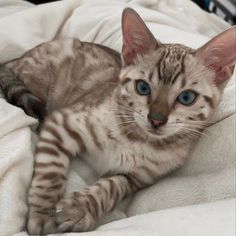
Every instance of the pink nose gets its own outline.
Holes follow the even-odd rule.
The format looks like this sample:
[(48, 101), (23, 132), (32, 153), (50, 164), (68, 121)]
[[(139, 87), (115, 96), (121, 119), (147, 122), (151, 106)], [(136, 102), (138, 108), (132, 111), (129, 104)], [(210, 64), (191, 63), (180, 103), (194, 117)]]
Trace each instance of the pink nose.
[(153, 126), (160, 126), (163, 122), (164, 121), (151, 119), (151, 122)]
[(166, 124), (168, 120), (168, 117), (167, 116), (162, 114), (163, 113), (149, 113), (147, 116), (147, 117), (153, 128), (157, 129), (158, 128), (162, 125)]

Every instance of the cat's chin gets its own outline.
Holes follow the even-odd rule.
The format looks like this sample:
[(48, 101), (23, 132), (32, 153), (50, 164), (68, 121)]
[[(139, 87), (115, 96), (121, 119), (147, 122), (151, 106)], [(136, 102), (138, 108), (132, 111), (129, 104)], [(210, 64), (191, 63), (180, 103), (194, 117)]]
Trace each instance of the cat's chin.
[(174, 134), (175, 136), (175, 133), (171, 133), (166, 130), (166, 129), (162, 127), (158, 129), (155, 129), (150, 126), (146, 125), (144, 125), (136, 121), (137, 126), (143, 131), (152, 139), (160, 140), (160, 141), (165, 139), (169, 139), (168, 138), (173, 136)]
[(170, 135), (167, 135), (162, 132), (158, 130), (149, 130), (147, 131), (150, 137), (151, 136), (153, 138), (159, 139), (159, 140), (168, 138)]
[(162, 140), (167, 139), (174, 134), (168, 134), (162, 130), (157, 129), (147, 128), (146, 130), (145, 128), (145, 132), (153, 139), (155, 139)]

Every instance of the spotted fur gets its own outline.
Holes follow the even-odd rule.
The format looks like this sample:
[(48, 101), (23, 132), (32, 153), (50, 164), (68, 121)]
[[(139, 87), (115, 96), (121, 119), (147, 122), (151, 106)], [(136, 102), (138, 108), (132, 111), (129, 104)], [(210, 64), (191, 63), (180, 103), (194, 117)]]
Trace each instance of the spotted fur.
[[(122, 56), (113, 50), (100, 45), (82, 42), (76, 39), (61, 39), (45, 43), (33, 49), (20, 58), (5, 64), (4, 69), (0, 69), (0, 83), (3, 89), (8, 80), (16, 85), (15, 92), (20, 87), (23, 91), (19, 94), (19, 102), (24, 92), (32, 101), (40, 101), (40, 110), (43, 103), (48, 115), (40, 133), (35, 154), (34, 172), (28, 196), (29, 210), (27, 229), (30, 234), (45, 234), (57, 232), (78, 231), (85, 231), (94, 229), (99, 219), (114, 208), (118, 202), (130, 194), (154, 183), (161, 177), (181, 166), (188, 157), (194, 143), (208, 123), (211, 113), (220, 102), (223, 90), (222, 80), (226, 81), (229, 77), (228, 68), (214, 69), (206, 63), (207, 54), (204, 46), (197, 51), (180, 44), (163, 44), (156, 41), (139, 16), (131, 8), (123, 11), (122, 25), (124, 42)], [(72, 159), (79, 154), (98, 174), (99, 178), (93, 185), (64, 197), (64, 191), (66, 183), (68, 170)], [(198, 94), (195, 102), (189, 106), (185, 106), (179, 103), (177, 99), (179, 94), (187, 90), (193, 90)], [(148, 119), (148, 114), (158, 114), (167, 117), (168, 121), (157, 128), (152, 126)], [(152, 92), (146, 96), (141, 96), (137, 93), (136, 84), (138, 80), (142, 80), (149, 84)], [(11, 103), (13, 95), (13, 89), (10, 85), (4, 92)], [(22, 107), (27, 111), (29, 105), (25, 102)], [(221, 74), (221, 80), (218, 84), (218, 70)]]

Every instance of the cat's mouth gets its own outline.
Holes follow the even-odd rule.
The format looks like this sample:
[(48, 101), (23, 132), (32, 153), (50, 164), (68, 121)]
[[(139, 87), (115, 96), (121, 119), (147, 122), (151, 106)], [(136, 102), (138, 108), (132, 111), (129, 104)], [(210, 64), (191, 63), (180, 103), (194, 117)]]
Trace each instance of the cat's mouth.
[(166, 135), (164, 127), (161, 127), (157, 129), (154, 128), (147, 123), (145, 122), (146, 123), (142, 122), (139, 122), (139, 120), (136, 120), (136, 123), (141, 129), (142, 130), (150, 136), (152, 136), (152, 138), (161, 138), (159, 139), (167, 137), (169, 135)]
[[(139, 119), (135, 119), (137, 126), (141, 128), (141, 130), (145, 132), (147, 134), (153, 138), (160, 139), (164, 139), (168, 137), (173, 135), (173, 134), (168, 127), (168, 124), (166, 124), (158, 128), (155, 128), (150, 125), (148, 121), (143, 122), (143, 120)], [(136, 118), (135, 116), (134, 118)]]
[(163, 136), (164, 135), (163, 131), (156, 129), (151, 129), (153, 128), (148, 127), (147, 131), (153, 135), (158, 136)]
[(163, 139), (169, 137), (167, 136), (171, 136), (165, 132), (163, 128), (162, 129), (158, 129), (148, 128), (147, 130), (150, 136), (160, 139)]

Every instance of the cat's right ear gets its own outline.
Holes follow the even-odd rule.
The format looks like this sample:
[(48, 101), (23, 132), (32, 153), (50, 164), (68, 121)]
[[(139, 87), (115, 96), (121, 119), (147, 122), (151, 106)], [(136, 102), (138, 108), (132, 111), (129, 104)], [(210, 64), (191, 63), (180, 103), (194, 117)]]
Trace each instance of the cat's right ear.
[(236, 26), (233, 26), (222, 33), (216, 36), (196, 51), (196, 54), (202, 64), (204, 65), (215, 72), (214, 82), (217, 84), (220, 84), (224, 82), (229, 79), (233, 72), (236, 60)]
[(122, 14), (122, 27), (123, 43), (122, 54), (125, 64), (131, 64), (138, 54), (142, 54), (149, 51), (150, 50), (154, 50), (157, 46), (157, 42), (156, 40), (141, 18), (134, 10), (130, 8), (125, 8)]

